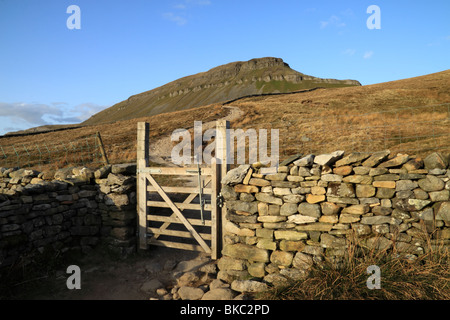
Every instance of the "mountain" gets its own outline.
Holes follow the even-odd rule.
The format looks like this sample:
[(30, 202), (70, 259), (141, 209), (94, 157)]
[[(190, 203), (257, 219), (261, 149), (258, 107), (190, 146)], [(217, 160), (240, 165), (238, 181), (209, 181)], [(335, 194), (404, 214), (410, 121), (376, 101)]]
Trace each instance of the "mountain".
[(84, 122), (83, 125), (90, 125), (155, 115), (163, 113), (189, 109), (210, 104), (223, 102), (252, 94), (289, 92), (319, 87), (331, 87), (362, 86), (357, 80), (347, 80), (325, 79), (310, 76), (294, 70), (280, 58), (266, 57), (242, 62), (234, 62), (216, 67), (208, 71), (184, 77), (152, 90), (134, 95), (96, 114)]
[[(450, 69), (441, 72), (405, 79), (370, 85), (321, 89), (290, 94), (270, 95), (243, 98), (226, 105), (222, 103), (212, 104), (191, 109), (120, 121), (116, 123), (103, 123), (45, 133), (0, 137), (0, 143), (5, 153), (0, 159), (0, 166), (9, 167), (15, 164), (18, 151), (22, 160), (28, 161), (29, 156), (24, 149), (25, 145), (32, 157), (37, 157), (38, 164), (43, 164), (36, 146), (50, 146), (61, 143), (85, 145), (87, 137), (92, 137), (99, 131), (110, 163), (123, 163), (136, 161), (136, 144), (137, 122), (145, 121), (150, 123), (150, 135), (151, 156), (170, 157), (171, 142), (161, 145), (176, 129), (185, 128), (193, 134), (194, 121), (201, 121), (205, 124), (228, 118), (232, 129), (254, 130), (267, 129), (279, 129), (279, 148), (281, 161), (296, 153), (310, 154), (328, 153), (337, 150), (344, 150), (348, 153), (355, 152), (371, 152), (389, 149), (392, 156), (399, 152), (425, 157), (434, 151), (450, 153)], [(52, 147), (52, 159), (49, 165), (64, 164), (67, 153), (59, 146), (57, 150)], [(239, 112), (238, 117), (229, 117), (235, 112)], [(100, 162), (89, 164), (95, 168)], [(11, 146), (18, 146), (15, 150)]]

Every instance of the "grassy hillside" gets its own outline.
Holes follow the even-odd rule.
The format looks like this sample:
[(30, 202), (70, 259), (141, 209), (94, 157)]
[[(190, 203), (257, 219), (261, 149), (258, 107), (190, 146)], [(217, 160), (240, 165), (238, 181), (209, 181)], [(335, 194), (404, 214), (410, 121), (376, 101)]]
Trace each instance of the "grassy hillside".
[(449, 108), (450, 98), (450, 70), (434, 74), (373, 85), (357, 87), (321, 89), (305, 93), (277, 96), (254, 97), (240, 100), (233, 103), (247, 114), (241, 121), (233, 123), (231, 127), (240, 128), (251, 127), (257, 129), (262, 128), (266, 129), (275, 128), (280, 129), (280, 148), (285, 156), (302, 151), (316, 153), (333, 151), (338, 149), (367, 152), (390, 148), (394, 152), (405, 152), (423, 154), (435, 149), (450, 151), (450, 112)]
[[(244, 114), (239, 120), (231, 123), (231, 128), (254, 129), (280, 129), (280, 155), (282, 159), (294, 153), (322, 153), (341, 149), (347, 152), (358, 151), (375, 151), (389, 148), (393, 152), (404, 152), (410, 154), (427, 155), (434, 149), (450, 153), (450, 69), (438, 73), (386, 83), (357, 87), (329, 88), (294, 94), (256, 97), (240, 99), (229, 105), (241, 108)], [(62, 141), (82, 140), (100, 131), (109, 158), (113, 163), (134, 161), (136, 156), (136, 129), (138, 120), (150, 122), (150, 137), (151, 143), (179, 128), (191, 129), (196, 121), (208, 122), (217, 120), (227, 115), (231, 110), (218, 103), (186, 110), (105, 124), (91, 125), (81, 128), (23, 137), (0, 138), (0, 146), (4, 147), (13, 145), (20, 146), (25, 145), (30, 146), (48, 141), (49, 145)]]

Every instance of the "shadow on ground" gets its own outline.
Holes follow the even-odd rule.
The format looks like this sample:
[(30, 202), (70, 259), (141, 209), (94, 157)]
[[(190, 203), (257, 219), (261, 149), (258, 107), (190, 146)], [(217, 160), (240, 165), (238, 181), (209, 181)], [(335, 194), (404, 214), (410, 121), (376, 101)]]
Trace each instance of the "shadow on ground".
[[(176, 282), (175, 275), (177, 269), (188, 261), (207, 261), (207, 257), (203, 253), (158, 247), (152, 247), (147, 251), (139, 252), (125, 259), (116, 259), (98, 250), (92, 252), (80, 258), (74, 259), (64, 259), (64, 262), (45, 274), (35, 274), (31, 277), (26, 277), (17, 282), (9, 281), (8, 286), (1, 295), (2, 299), (17, 300), (147, 300), (155, 295), (141, 290), (143, 284), (155, 278), (166, 287), (171, 288)], [(80, 266), (81, 274), (81, 289), (68, 289), (67, 280), (73, 273), (67, 273), (67, 268), (70, 264)]]

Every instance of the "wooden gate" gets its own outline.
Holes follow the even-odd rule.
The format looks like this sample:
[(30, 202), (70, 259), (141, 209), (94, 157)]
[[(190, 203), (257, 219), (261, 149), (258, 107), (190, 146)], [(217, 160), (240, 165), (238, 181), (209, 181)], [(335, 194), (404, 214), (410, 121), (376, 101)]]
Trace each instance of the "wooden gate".
[[(220, 223), (222, 212), (217, 202), (220, 189), (220, 178), (221, 174), (220, 166), (214, 157), (211, 162), (211, 166), (205, 167), (194, 166), (190, 167), (149, 167), (149, 127), (148, 123), (140, 122), (138, 126), (138, 149), (137, 184), (139, 228), (139, 247), (146, 250), (149, 245), (154, 245), (189, 250), (208, 252), (212, 259), (217, 259), (220, 251)], [(188, 186), (183, 186), (182, 177), (190, 177)], [(194, 181), (196, 185), (192, 186)]]

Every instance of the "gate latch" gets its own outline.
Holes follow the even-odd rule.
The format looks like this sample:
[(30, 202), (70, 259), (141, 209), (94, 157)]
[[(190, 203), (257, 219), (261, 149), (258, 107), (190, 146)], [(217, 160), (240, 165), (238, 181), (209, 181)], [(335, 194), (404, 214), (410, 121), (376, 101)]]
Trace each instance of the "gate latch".
[(224, 199), (221, 193), (220, 192), (217, 196), (216, 200), (217, 200), (216, 202), (218, 207), (222, 208), (224, 205)]

